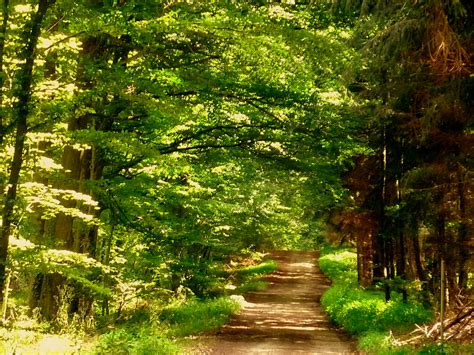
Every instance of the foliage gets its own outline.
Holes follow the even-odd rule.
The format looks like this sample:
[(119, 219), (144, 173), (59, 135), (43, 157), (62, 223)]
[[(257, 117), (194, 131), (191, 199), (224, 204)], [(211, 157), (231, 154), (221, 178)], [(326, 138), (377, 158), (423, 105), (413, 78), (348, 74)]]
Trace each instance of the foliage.
[(166, 337), (161, 329), (150, 326), (137, 328), (119, 328), (103, 335), (94, 349), (92, 353), (99, 354), (107, 354), (113, 352), (132, 354), (180, 354), (180, 348), (171, 340)]
[(236, 275), (238, 277), (242, 277), (242, 278), (261, 275), (262, 274), (270, 273), (276, 270), (277, 266), (277, 264), (274, 260), (270, 259), (264, 259), (261, 263), (244, 267), (237, 270)]
[[(372, 275), (397, 291), (412, 293), (411, 284), (422, 290), (424, 300), (436, 299), (440, 257), (457, 266), (448, 283), (466, 292), (469, 287), (469, 237), (472, 225), (472, 94), (472, 24), (467, 20), (474, 10), (468, 1), (283, 1), (113, 1), (27, 0), (2, 3), (0, 33), (0, 185), (2, 209), (0, 247), (0, 299), (5, 299), (6, 316), (13, 317), (23, 284), (30, 288), (20, 307), (38, 308), (45, 319), (61, 326), (85, 315), (104, 324), (131, 316), (137, 305), (157, 299), (165, 303), (178, 294), (205, 299), (224, 295), (231, 256), (280, 248), (313, 248), (320, 243), (324, 222), (343, 209), (354, 217), (343, 221), (342, 236), (359, 241), (359, 265), (372, 268), (358, 279)], [(352, 302), (352, 307), (363, 319), (370, 313), (384, 328), (400, 312), (413, 321), (423, 318), (420, 310), (401, 304), (397, 296), (384, 305), (372, 292), (339, 288), (338, 283), (355, 284), (355, 257), (348, 251), (342, 254), (328, 254), (321, 259), (321, 267), (336, 280), (335, 294)], [(235, 273), (239, 291), (264, 287), (257, 275), (275, 268), (267, 263)], [(118, 331), (117, 343), (139, 344)], [(341, 305), (340, 321), (356, 322)], [(150, 342), (154, 335), (137, 329), (136, 336)]]
[(344, 249), (326, 246), (321, 251), (321, 255), (319, 262), (320, 267), (324, 274), (333, 280), (341, 282), (348, 285), (357, 285), (357, 273), (356, 269), (357, 261), (357, 256), (352, 249)]
[(274, 260), (270, 259), (265, 259), (260, 263), (256, 264), (237, 269), (237, 271), (233, 273), (233, 277), (235, 277), (236, 282), (238, 286), (233, 289), (232, 292), (234, 294), (240, 294), (251, 291), (257, 291), (266, 289), (267, 285), (267, 282), (261, 279), (261, 275), (271, 273), (277, 269), (277, 264)]
[(232, 293), (240, 294), (248, 292), (265, 290), (268, 286), (266, 281), (258, 279), (250, 278), (252, 279), (247, 280), (241, 285), (233, 289)]
[(402, 302), (401, 297), (397, 297), (393, 300), (386, 302), (383, 292), (352, 289), (345, 285), (336, 284), (329, 290), (325, 294), (322, 300), (322, 303), (331, 318), (346, 329), (353, 333), (362, 333), (369, 330), (391, 330), (398, 331), (407, 330), (415, 324), (421, 324), (430, 321), (432, 317), (432, 312), (426, 309), (420, 304), (408, 304)]
[(400, 295), (387, 302), (382, 292), (362, 289), (357, 286), (356, 259), (356, 254), (346, 248), (331, 248), (326, 250), (326, 254), (320, 257), (321, 268), (334, 282), (330, 289), (326, 291), (322, 298), (321, 302), (331, 319), (348, 331), (360, 336), (359, 345), (364, 350), (374, 350), (375, 344), (390, 346), (388, 331), (399, 332), (407, 331), (415, 324), (421, 324), (430, 321), (433, 313), (417, 302), (405, 303)]
[(391, 335), (387, 331), (373, 330), (369, 330), (359, 336), (358, 340), (358, 344), (359, 348), (370, 354), (404, 354), (403, 350), (397, 349), (392, 343)]
[(170, 305), (163, 310), (160, 315), (160, 320), (170, 324), (170, 334), (174, 336), (184, 336), (217, 329), (222, 325), (239, 309), (239, 304), (227, 297), (220, 297), (222, 298), (210, 299), (202, 301), (198, 300), (192, 300), (182, 304)]

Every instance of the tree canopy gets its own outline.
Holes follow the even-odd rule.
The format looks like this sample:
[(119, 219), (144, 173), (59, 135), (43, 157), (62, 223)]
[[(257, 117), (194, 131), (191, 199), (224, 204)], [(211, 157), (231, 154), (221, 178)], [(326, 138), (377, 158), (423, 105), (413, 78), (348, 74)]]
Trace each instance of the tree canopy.
[(8, 312), (8, 292), (25, 281), (29, 286), (29, 307), (53, 323), (61, 310), (61, 289), (71, 289), (67, 313), (94, 319), (100, 307), (103, 316), (120, 313), (128, 296), (150, 298), (185, 289), (201, 298), (219, 294), (225, 282), (220, 271), (233, 255), (279, 248), (316, 248), (325, 239), (347, 241), (357, 246), (359, 282), (366, 287), (382, 282), (388, 301), (393, 290), (408, 295), (419, 280), (426, 302), (437, 302), (442, 261), (451, 265), (447, 273), (450, 292), (461, 299), (472, 285), (467, 279), (472, 272), (473, 106), (472, 22), (474, 8), (469, 1), (256, 1), (3, 0), (0, 33), (0, 178), (1, 196), (0, 284), (3, 319)]

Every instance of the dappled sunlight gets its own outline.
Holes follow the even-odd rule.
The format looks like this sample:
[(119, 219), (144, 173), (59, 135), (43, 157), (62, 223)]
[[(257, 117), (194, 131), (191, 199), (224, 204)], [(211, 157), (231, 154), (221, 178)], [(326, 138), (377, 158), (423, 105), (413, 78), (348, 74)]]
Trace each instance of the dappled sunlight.
[[(321, 296), (326, 287), (326, 281), (323, 276), (319, 274), (313, 262), (315, 253), (283, 252), (276, 252), (273, 256), (278, 262), (278, 271), (264, 277), (271, 282), (266, 290), (251, 292), (244, 294), (246, 304), (239, 314), (234, 317), (232, 321), (222, 327), (219, 336), (211, 341), (213, 349), (218, 349), (217, 353), (247, 354), (252, 353), (283, 354), (296, 353), (307, 354), (318, 353), (318, 349), (322, 349), (321, 345), (330, 343), (337, 353), (350, 352), (352, 348), (347, 336), (333, 328), (317, 301)], [(293, 262), (294, 258), (298, 258), (298, 262)]]
[(301, 263), (292, 263), (292, 267), (296, 267), (296, 268), (300, 267), (312, 269), (314, 266), (314, 264), (312, 263), (303, 262)]
[(0, 331), (0, 354), (7, 354), (10, 352), (3, 352), (4, 349), (15, 349), (13, 353), (16, 354), (76, 354), (80, 352), (83, 345), (83, 338), (76, 336), (76, 337), (64, 335), (43, 334), (36, 332), (34, 328), (28, 329), (23, 329), (19, 328), (19, 324), (15, 324), (18, 328), (10, 330), (5, 334)]

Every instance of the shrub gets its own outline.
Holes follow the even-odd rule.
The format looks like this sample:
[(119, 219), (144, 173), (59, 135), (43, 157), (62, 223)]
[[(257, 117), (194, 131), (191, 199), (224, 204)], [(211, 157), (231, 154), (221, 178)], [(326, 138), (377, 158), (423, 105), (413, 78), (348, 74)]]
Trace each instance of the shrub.
[(102, 336), (95, 348), (94, 353), (99, 354), (109, 354), (113, 353), (120, 354), (135, 354), (139, 355), (152, 354), (176, 354), (180, 353), (179, 347), (170, 340), (166, 338), (159, 329), (149, 324), (143, 324), (139, 327), (135, 328), (122, 328), (114, 330)]
[(167, 322), (170, 326), (170, 333), (175, 336), (184, 336), (203, 332), (219, 328), (223, 324), (228, 321), (232, 314), (238, 311), (239, 307), (238, 303), (227, 297), (219, 297), (221, 298), (202, 300), (194, 300), (181, 304), (176, 304), (165, 308), (160, 315), (160, 320)]
[(394, 348), (392, 344), (390, 334), (385, 331), (368, 331), (359, 337), (359, 347), (370, 353), (385, 354), (394, 354)]
[(325, 274), (334, 281), (341, 281), (349, 285), (357, 284), (357, 257), (354, 252), (344, 249), (338, 252), (331, 251), (334, 249), (327, 249), (321, 253), (326, 254), (319, 258), (319, 264), (322, 271)]
[(268, 259), (267, 260), (263, 260), (260, 264), (248, 266), (240, 269), (236, 272), (237, 276), (242, 278), (245, 277), (260, 275), (273, 272), (277, 269), (277, 264), (274, 260)]
[(433, 316), (432, 312), (424, 307), (421, 303), (415, 301), (411, 303), (404, 303), (400, 294), (393, 294), (391, 301), (386, 302), (383, 292), (359, 288), (357, 283), (356, 260), (356, 254), (352, 251), (346, 249), (336, 250), (332, 248), (322, 252), (323, 256), (319, 259), (321, 270), (332, 279), (334, 283), (323, 295), (321, 302), (331, 319), (350, 332), (359, 336), (359, 347), (370, 352), (373, 346), (377, 353), (383, 351), (379, 344), (386, 344), (385, 349), (391, 349), (389, 331), (400, 332), (409, 330), (413, 325), (427, 322), (431, 320)]

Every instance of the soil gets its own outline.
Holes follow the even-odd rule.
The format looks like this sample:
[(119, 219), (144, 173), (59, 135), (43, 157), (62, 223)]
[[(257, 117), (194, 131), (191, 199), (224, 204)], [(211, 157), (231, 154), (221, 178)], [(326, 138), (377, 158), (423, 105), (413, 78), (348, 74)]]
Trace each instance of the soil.
[(356, 350), (354, 342), (350, 336), (338, 329), (329, 321), (320, 304), (321, 296), (330, 283), (327, 278), (323, 275), (316, 264), (317, 252), (277, 251), (269, 255), (278, 263), (278, 270), (264, 278), (268, 281), (268, 287), (265, 291), (249, 292), (244, 295), (243, 309), (235, 316), (214, 335), (201, 337), (199, 341), (199, 345), (190, 350), (191, 354), (337, 354), (355, 354)]

